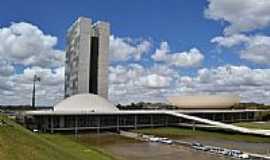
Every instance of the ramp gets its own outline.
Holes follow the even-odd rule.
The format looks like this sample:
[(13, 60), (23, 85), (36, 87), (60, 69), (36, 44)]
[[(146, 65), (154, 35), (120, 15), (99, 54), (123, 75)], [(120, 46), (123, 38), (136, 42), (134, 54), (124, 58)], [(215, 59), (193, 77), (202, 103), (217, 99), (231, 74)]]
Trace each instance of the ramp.
[(247, 134), (251, 134), (265, 136), (270, 136), (270, 130), (266, 130), (250, 129), (233, 125), (220, 122), (211, 120), (198, 117), (184, 114), (182, 113), (171, 111), (166, 111), (166, 114), (171, 115), (177, 117), (179, 117), (190, 120), (197, 122), (198, 122), (215, 126), (222, 129), (234, 131)]

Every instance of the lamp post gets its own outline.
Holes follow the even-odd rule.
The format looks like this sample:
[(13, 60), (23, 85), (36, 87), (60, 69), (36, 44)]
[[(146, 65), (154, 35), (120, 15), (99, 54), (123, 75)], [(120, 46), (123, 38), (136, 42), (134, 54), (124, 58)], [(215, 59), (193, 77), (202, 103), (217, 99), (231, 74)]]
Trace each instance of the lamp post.
[(33, 81), (33, 85), (32, 98), (32, 108), (36, 107), (35, 106), (35, 85), (36, 81), (40, 81), (41, 80), (40, 77), (39, 77), (36, 75), (34, 75)]

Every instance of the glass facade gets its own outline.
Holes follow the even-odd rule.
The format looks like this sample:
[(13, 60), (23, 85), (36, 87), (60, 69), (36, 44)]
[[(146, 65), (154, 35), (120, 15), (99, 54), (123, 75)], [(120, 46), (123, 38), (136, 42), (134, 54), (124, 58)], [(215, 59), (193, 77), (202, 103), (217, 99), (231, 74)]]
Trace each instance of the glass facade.
[(98, 64), (99, 48), (99, 38), (97, 37), (91, 37), (91, 41), (90, 58), (90, 66), (89, 72), (90, 70), (89, 76), (90, 74), (89, 81), (89, 93), (97, 94), (98, 92)]

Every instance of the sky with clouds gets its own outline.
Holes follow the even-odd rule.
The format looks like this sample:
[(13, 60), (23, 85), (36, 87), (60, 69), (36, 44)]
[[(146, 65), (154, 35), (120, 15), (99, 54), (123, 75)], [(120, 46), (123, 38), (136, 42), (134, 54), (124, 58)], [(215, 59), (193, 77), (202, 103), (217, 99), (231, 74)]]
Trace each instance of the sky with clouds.
[(110, 46), (109, 87), (109, 99), (116, 104), (142, 101), (153, 102), (166, 102), (166, 97), (173, 95), (218, 94), (231, 94), (240, 95), (242, 102), (254, 102), (270, 104), (270, 0), (198, 0), (182, 1), (174, 0), (166, 2), (158, 0), (119, 1), (92, 0), (87, 2), (80, 0), (63, 2), (50, 0), (46, 1), (20, 1), (8, 0), (0, 5), (0, 104), (31, 104), (32, 79), (34, 74), (40, 75), (41, 79), (37, 86), (37, 105), (52, 105), (63, 99), (64, 85), (65, 35), (68, 28), (79, 16), (91, 17), (94, 21), (100, 20), (107, 21), (111, 24)]

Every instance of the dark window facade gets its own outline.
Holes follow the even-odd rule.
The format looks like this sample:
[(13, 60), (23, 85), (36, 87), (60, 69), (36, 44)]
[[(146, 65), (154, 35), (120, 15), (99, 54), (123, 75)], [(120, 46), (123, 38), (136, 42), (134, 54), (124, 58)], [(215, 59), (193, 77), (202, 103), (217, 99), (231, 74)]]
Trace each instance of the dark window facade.
[(91, 37), (91, 41), (90, 58), (90, 67), (89, 72), (90, 70), (89, 87), (89, 93), (97, 94), (98, 92), (98, 61), (99, 45), (99, 41), (98, 37)]

